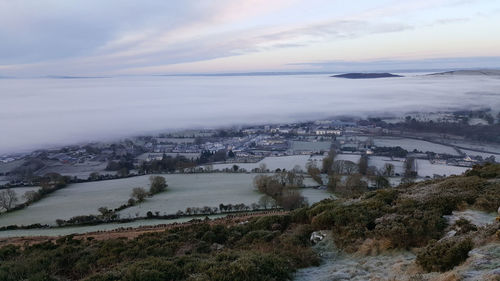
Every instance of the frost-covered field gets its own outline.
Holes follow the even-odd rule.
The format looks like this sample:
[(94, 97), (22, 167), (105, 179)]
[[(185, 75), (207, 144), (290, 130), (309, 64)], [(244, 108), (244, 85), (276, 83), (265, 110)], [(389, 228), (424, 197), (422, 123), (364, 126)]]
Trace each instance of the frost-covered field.
[(400, 158), (393, 158), (392, 161), (390, 157), (378, 156), (370, 156), (368, 162), (369, 166), (375, 166), (381, 172), (384, 168), (385, 164), (390, 164), (394, 165), (394, 173), (402, 175), (404, 171), (403, 167), (404, 161), (404, 159)]
[(443, 176), (459, 175), (469, 169), (467, 167), (463, 167), (453, 166), (442, 164), (433, 164), (428, 160), (416, 159), (418, 171), (418, 175), (422, 177), (433, 177), (434, 174)]
[[(275, 156), (267, 157), (258, 162), (254, 163), (235, 163), (217, 164), (213, 165), (213, 170), (223, 170), (227, 168), (230, 169), (235, 165), (240, 166), (238, 167), (250, 171), (255, 168), (259, 168), (261, 164), (265, 164), (267, 169), (271, 171), (278, 169), (282, 169), (291, 170), (298, 165), (304, 172), (306, 169), (306, 165), (310, 160), (314, 163), (319, 167), (321, 167), (324, 156), (320, 155), (315, 155), (311, 156), (307, 155), (294, 155), (290, 156)], [(357, 164), (361, 156), (358, 154), (339, 154), (335, 156), (335, 160), (344, 160), (351, 161)]]
[(267, 169), (273, 171), (279, 168), (280, 169), (292, 170), (295, 166), (299, 166), (303, 170), (305, 170), (305, 167), (308, 161), (314, 161), (320, 166), (323, 156), (296, 155), (292, 156), (287, 156), (267, 157), (256, 163), (241, 163), (231, 164), (233, 163), (225, 164), (217, 164), (213, 165), (213, 169), (217, 169), (222, 170), (228, 168), (232, 168), (234, 164), (239, 166), (239, 167), (250, 171), (255, 168), (259, 168), (260, 164), (265, 164)]
[[(163, 224), (183, 223), (195, 219), (203, 219), (208, 216), (193, 216), (191, 217), (184, 217), (176, 219), (160, 219), (142, 220), (138, 220), (126, 223), (111, 223), (95, 225), (85, 226), (57, 227), (59, 228), (31, 229), (22, 229), (14, 230), (0, 231), (0, 238), (10, 237), (31, 236), (57, 236), (73, 234), (78, 234), (99, 231), (107, 231), (122, 228), (148, 226)], [(213, 219), (226, 216), (225, 215), (210, 215), (209, 218)]]
[[(148, 211), (158, 211), (162, 214), (172, 214), (180, 210), (184, 211), (188, 207), (216, 207), (220, 204), (237, 204), (242, 203), (248, 205), (253, 203), (257, 203), (262, 194), (258, 193), (253, 186), (253, 180), (256, 174), (232, 174), (212, 173), (210, 174), (200, 174), (182, 175), (178, 174), (166, 176), (169, 187), (167, 192), (161, 193), (147, 199), (144, 203), (124, 210), (120, 212), (121, 217), (135, 217), (137, 213), (140, 216), (145, 216)], [(326, 191), (309, 188), (301, 190), (310, 203), (314, 203), (330, 196)], [(309, 178), (305, 180), (305, 185), (315, 185)]]
[(404, 149), (410, 152), (416, 149), (423, 152), (431, 151), (437, 153), (453, 155), (459, 155), (457, 151), (452, 147), (420, 140), (405, 138), (374, 138), (374, 145), (380, 147), (395, 147), (399, 146)]
[[(134, 217), (138, 213), (143, 216), (149, 211), (171, 214), (189, 207), (217, 206), (221, 203), (228, 204), (236, 204), (241, 203), (250, 204), (258, 201), (261, 195), (253, 190), (253, 182), (254, 174), (229, 174), (216, 173), (212, 174), (165, 174), (169, 186), (167, 192), (158, 194), (140, 205), (126, 209), (121, 212), (122, 217)], [(142, 187), (149, 188), (149, 175), (129, 178), (85, 183), (73, 184), (56, 192), (24, 209), (0, 216), (0, 226), (15, 225), (27, 225), (37, 223), (54, 225), (56, 219), (67, 219), (79, 215), (97, 214), (99, 207), (115, 208), (123, 204), (130, 198), (131, 190), (135, 187)], [(319, 198), (323, 199), (330, 195), (325, 191), (313, 190), (308, 193), (313, 197), (310, 202), (315, 202)], [(313, 184), (308, 179), (306, 183)]]
[(356, 154), (340, 154), (336, 155), (334, 160), (340, 160), (351, 161), (355, 163), (358, 163), (361, 156), (362, 155)]
[(76, 177), (82, 179), (87, 179), (91, 173), (95, 172), (99, 172), (101, 174), (109, 174), (113, 175), (117, 173), (113, 171), (105, 171), (106, 165), (107, 167), (107, 162), (88, 161), (83, 163), (69, 164), (64, 164), (57, 162), (41, 169), (41, 170), (37, 171), (38, 174), (43, 175), (49, 173), (58, 173), (65, 176)]
[(132, 188), (139, 186), (145, 186), (148, 181), (148, 177), (135, 177), (131, 178), (113, 180), (73, 184), (65, 188), (57, 191), (51, 194), (45, 198), (21, 210), (5, 214), (0, 217), (0, 226), (13, 225), (27, 225), (36, 223), (47, 224), (55, 224), (55, 219), (67, 219), (79, 215), (98, 214), (97, 208), (104, 206), (111, 208), (115, 208), (125, 203), (130, 196)]
[(318, 152), (323, 151), (328, 151), (330, 150), (331, 142), (329, 141), (292, 141), (291, 146), (291, 150), (295, 152), (306, 151)]
[(450, 141), (450, 144), (455, 145), (466, 148), (482, 151), (488, 153), (493, 153), (500, 154), (500, 145), (490, 144), (472, 143), (461, 141)]

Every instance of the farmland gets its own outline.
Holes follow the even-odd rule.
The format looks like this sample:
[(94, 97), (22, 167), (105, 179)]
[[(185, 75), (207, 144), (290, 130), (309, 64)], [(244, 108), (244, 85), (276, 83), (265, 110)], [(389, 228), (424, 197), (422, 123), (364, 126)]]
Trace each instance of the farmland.
[[(144, 203), (126, 209), (120, 212), (122, 218), (133, 218), (137, 216), (145, 216), (148, 211), (157, 211), (161, 214), (174, 214), (179, 210), (184, 210), (188, 207), (216, 207), (220, 204), (246, 204), (257, 203), (261, 195), (253, 189), (254, 174), (237, 173), (233, 174), (221, 173), (211, 173), (209, 174), (165, 174), (168, 185), (167, 191), (146, 199)], [(72, 217), (82, 215), (97, 214), (100, 207), (116, 208), (127, 202), (134, 187), (149, 187), (149, 175), (121, 179), (72, 184), (31, 205), (24, 209), (5, 214), (0, 217), (0, 226), (17, 225), (28, 225), (36, 223), (54, 225), (56, 219), (68, 219)], [(329, 197), (327, 191), (315, 190), (307, 190), (307, 195), (311, 196), (310, 203)]]

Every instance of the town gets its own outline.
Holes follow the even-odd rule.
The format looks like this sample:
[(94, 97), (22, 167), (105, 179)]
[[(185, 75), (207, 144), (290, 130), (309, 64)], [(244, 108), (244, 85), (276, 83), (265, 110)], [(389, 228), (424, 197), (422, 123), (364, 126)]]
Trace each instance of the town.
[[(172, 172), (194, 172), (232, 170), (243, 172), (251, 172), (246, 167), (258, 168), (258, 163), (267, 157), (281, 157), (298, 155), (324, 157), (332, 150), (336, 152), (340, 159), (357, 163), (361, 156), (368, 157), (372, 172), (380, 171), (386, 163), (396, 166), (393, 176), (403, 177), (401, 168), (407, 159), (411, 159), (417, 178), (434, 178), (460, 173), (476, 164), (500, 161), (500, 146), (494, 128), (498, 128), (498, 123), (490, 109), (474, 111), (423, 113), (413, 113), (397, 117), (364, 118), (345, 117), (284, 124), (268, 124), (214, 129), (188, 130), (159, 134), (155, 136), (138, 136), (111, 143), (100, 142), (38, 150), (29, 153), (4, 155), (0, 157), (0, 186), (8, 187), (13, 186), (33, 185), (33, 178), (52, 173), (57, 173), (69, 177), (76, 182), (93, 178), (106, 179), (148, 173), (147, 164), (166, 158), (179, 159), (167, 171)], [(419, 131), (417, 124), (434, 125), (438, 128), (452, 128), (451, 130)], [(460, 134), (472, 129), (479, 130), (486, 135), (475, 134), (475, 139), (470, 139), (470, 134)], [(277, 169), (287, 169), (283, 166)], [(487, 132), (494, 132), (492, 136)]]

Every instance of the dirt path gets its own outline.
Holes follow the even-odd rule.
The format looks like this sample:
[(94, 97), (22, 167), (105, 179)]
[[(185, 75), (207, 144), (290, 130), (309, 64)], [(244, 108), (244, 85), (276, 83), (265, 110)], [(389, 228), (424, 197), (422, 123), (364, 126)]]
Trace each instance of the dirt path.
[[(221, 218), (205, 220), (198, 220), (182, 223), (162, 224), (150, 226), (145, 226), (134, 228), (131, 227), (127, 228), (123, 228), (107, 231), (99, 231), (80, 234), (74, 234), (73, 239), (90, 239), (103, 240), (121, 238), (132, 239), (146, 233), (166, 231), (165, 230), (181, 227), (185, 227), (200, 223), (208, 223), (212, 225), (222, 224), (231, 225), (247, 221), (251, 218), (256, 217), (274, 215), (281, 215), (289, 212), (284, 211), (271, 211), (267, 212), (231, 215)], [(26, 245), (31, 245), (46, 242), (53, 242), (64, 236), (22, 236), (18, 237), (0, 238), (0, 247), (8, 245), (17, 245), (21, 246)]]

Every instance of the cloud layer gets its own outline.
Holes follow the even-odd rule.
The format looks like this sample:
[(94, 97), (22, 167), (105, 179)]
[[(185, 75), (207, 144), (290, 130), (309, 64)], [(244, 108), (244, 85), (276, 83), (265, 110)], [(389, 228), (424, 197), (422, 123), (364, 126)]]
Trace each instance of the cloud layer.
[(395, 114), (411, 111), (430, 111), (442, 109), (471, 109), (481, 107), (500, 108), (500, 79), (474, 76), (446, 77), (418, 76), (401, 78), (354, 80), (334, 78), (324, 75), (306, 75), (302, 76), (288, 76), (142, 77), (70, 79), (0, 79), (0, 92), (2, 96), (0, 115), (0, 126), (2, 133), (0, 140), (0, 154), (48, 146), (114, 138), (150, 132), (196, 127), (222, 126), (238, 124), (278, 122), (319, 118), (337, 115)]

